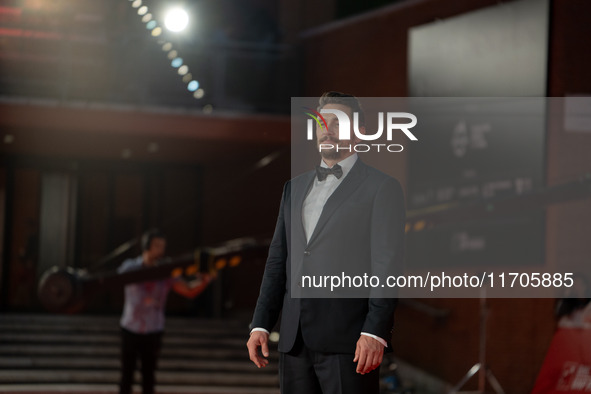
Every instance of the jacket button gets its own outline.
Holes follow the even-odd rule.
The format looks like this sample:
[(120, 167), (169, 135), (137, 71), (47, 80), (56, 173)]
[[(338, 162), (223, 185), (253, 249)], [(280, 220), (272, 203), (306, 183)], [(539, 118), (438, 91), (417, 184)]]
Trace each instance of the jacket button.
[(304, 255), (306, 256), (310, 256), (312, 254), (308, 251), (304, 251)]

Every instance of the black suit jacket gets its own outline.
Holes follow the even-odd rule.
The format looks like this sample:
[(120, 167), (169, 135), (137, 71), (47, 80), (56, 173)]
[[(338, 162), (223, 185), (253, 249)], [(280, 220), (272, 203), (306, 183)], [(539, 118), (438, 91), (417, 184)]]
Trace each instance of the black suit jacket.
[(252, 327), (261, 327), (271, 331), (282, 312), (279, 347), (279, 351), (288, 353), (292, 348), (300, 325), (305, 344), (311, 349), (319, 352), (354, 353), (361, 331), (374, 334), (390, 342), (396, 304), (396, 298), (297, 298), (303, 294), (309, 296), (301, 288), (301, 275), (326, 273), (341, 274), (343, 261), (347, 261), (346, 267), (351, 267), (351, 262), (358, 262), (360, 271), (371, 269), (373, 273), (382, 276), (394, 272), (402, 266), (405, 218), (404, 198), (402, 188), (397, 180), (365, 164), (358, 158), (351, 170), (327, 201), (309, 242), (306, 241), (302, 220), (302, 208), (304, 200), (313, 183), (316, 171), (310, 171), (287, 182), (284, 188), (277, 222), (266, 265), (259, 296), (253, 318)]

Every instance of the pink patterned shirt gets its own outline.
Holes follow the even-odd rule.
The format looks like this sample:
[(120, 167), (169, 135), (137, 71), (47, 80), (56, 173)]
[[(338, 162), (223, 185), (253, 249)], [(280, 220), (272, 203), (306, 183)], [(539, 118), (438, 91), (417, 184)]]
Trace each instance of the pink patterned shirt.
[[(134, 333), (145, 334), (164, 331), (165, 310), (168, 293), (171, 288), (172, 283), (172, 279), (168, 278), (162, 280), (134, 283), (129, 284), (125, 286), (125, 302), (122, 316), (120, 322), (121, 327)], [(143, 263), (142, 256), (124, 261), (117, 271), (120, 273), (140, 269)]]

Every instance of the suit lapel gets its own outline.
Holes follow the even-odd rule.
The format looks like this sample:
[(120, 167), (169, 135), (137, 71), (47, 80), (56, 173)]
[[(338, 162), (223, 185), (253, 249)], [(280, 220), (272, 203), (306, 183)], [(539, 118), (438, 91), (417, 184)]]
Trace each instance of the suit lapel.
[[(358, 158), (348, 174), (345, 178), (328, 199), (322, 211), (318, 222), (308, 243), (308, 246), (313, 242), (327, 222), (337, 209), (360, 185), (365, 178), (365, 164)], [(301, 214), (301, 204), (300, 206), (300, 216)]]
[(315, 171), (312, 171), (301, 178), (301, 184), (293, 187), (292, 202), (292, 234), (298, 236), (305, 245), (307, 243), (303, 223), (303, 218), (302, 213), (304, 200), (312, 186), (314, 179), (316, 175)]

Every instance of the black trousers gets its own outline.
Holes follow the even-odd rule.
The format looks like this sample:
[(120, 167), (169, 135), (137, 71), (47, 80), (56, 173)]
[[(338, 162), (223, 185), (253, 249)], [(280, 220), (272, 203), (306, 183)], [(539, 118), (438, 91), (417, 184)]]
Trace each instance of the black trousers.
[(279, 367), (281, 394), (379, 394), (379, 367), (366, 375), (361, 375), (356, 372), (357, 363), (353, 362), (354, 354), (327, 353), (317, 352), (310, 349), (304, 343), (300, 330), (298, 330), (298, 335), (292, 351), (285, 353), (280, 353)]
[(157, 362), (160, 352), (162, 340), (162, 332), (146, 334), (137, 334), (121, 328), (121, 367), (120, 394), (131, 394), (136, 362), (139, 356), (141, 361), (142, 383), (142, 394), (153, 394), (155, 385), (155, 371), (157, 366)]

